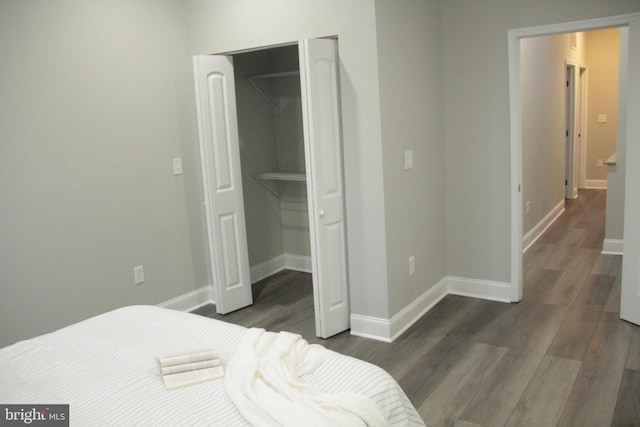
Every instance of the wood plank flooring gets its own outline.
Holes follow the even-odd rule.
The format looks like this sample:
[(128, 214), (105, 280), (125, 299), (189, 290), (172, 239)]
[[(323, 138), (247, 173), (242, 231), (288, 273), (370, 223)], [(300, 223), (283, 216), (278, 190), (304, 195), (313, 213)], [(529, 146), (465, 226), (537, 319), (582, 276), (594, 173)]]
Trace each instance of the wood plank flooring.
[(621, 256), (601, 255), (606, 197), (605, 190), (581, 190), (578, 199), (567, 201), (565, 212), (526, 253), (524, 259), (524, 300), (515, 305), (448, 295), (392, 344), (351, 336), (346, 332), (326, 340), (315, 337), (311, 275), (286, 270), (253, 286), (255, 305), (224, 316), (216, 315), (214, 306), (206, 306), (196, 310), (199, 314), (250, 327), (257, 326), (273, 331), (286, 330), (300, 334), (310, 341), (381, 366), (397, 379), (428, 426), (640, 426), (640, 327), (619, 320)]

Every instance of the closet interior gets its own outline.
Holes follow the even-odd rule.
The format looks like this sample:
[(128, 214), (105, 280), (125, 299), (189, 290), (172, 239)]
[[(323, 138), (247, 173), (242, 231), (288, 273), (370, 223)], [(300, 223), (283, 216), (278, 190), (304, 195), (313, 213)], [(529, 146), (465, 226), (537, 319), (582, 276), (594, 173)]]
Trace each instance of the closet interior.
[(248, 52), (233, 55), (244, 204), (251, 282), (255, 283), (283, 269), (311, 272), (311, 260), (305, 160), (298, 50), (298, 45), (287, 46)]

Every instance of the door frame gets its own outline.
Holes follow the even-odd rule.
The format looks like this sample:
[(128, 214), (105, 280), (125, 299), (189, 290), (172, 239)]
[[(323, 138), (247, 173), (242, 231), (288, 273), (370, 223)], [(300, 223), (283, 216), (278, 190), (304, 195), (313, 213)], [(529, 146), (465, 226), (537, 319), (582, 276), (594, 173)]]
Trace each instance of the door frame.
[(565, 125), (566, 129), (565, 150), (565, 180), (564, 199), (571, 199), (577, 198), (577, 192), (574, 192), (575, 184), (574, 186), (576, 165), (575, 144), (576, 101), (575, 80), (575, 72), (576, 66), (571, 60), (565, 60), (566, 88), (565, 95)]
[(577, 185), (578, 189), (586, 187), (586, 174), (587, 134), (588, 82), (588, 66), (578, 63), (577, 72), (576, 88), (578, 92), (578, 96), (577, 103), (580, 107), (580, 111), (577, 118), (579, 122), (579, 135), (577, 139), (576, 159), (577, 163), (577, 177), (578, 181)]
[[(511, 205), (511, 278), (510, 291), (511, 301), (516, 302), (521, 300), (523, 296), (523, 252), (522, 181), (522, 157), (520, 85), (520, 67), (521, 47), (520, 40), (526, 38), (551, 35), (595, 30), (618, 27), (626, 27), (633, 22), (640, 21), (640, 13), (629, 14), (578, 21), (508, 30), (509, 101), (510, 109), (510, 127)], [(626, 177), (630, 176), (629, 171), (633, 166), (633, 161), (626, 161)], [(627, 221), (628, 207), (625, 202), (625, 226)], [(630, 258), (637, 259), (639, 254), (629, 254)], [(631, 142), (627, 138), (627, 146)], [(627, 196), (625, 191), (625, 201)]]
[(567, 74), (567, 93), (565, 115), (566, 113), (567, 133), (567, 142), (565, 164), (565, 199), (574, 199), (578, 197), (577, 189), (584, 187), (584, 168), (583, 159), (585, 154), (584, 151), (584, 127), (585, 109), (586, 107), (584, 93), (587, 66), (577, 61), (565, 59), (565, 67)]
[[(311, 194), (314, 190), (309, 188), (312, 184), (309, 175), (311, 172), (310, 163), (314, 163), (310, 160), (312, 153), (308, 153), (308, 146), (307, 137), (305, 134), (305, 160), (307, 168), (306, 172), (307, 178), (308, 208), (311, 245), (318, 245), (314, 239), (318, 239), (318, 233), (313, 231), (314, 222), (314, 207), (311, 200)], [(233, 57), (234, 55), (288, 46), (300, 46), (301, 41), (292, 41), (272, 45), (260, 46), (234, 51), (215, 53), (210, 53), (209, 55)], [(322, 318), (323, 314), (318, 308), (318, 300), (319, 296), (316, 290), (316, 283), (314, 280), (314, 305), (316, 329), (316, 335), (322, 338), (321, 331), (324, 331), (327, 320)], [(342, 172), (342, 192), (343, 196), (342, 203), (343, 220), (346, 229), (347, 216), (346, 218), (346, 207), (348, 196), (345, 191), (346, 185), (346, 176)], [(344, 238), (343, 264), (348, 270), (348, 236), (345, 231)], [(312, 274), (317, 276), (319, 267), (314, 255), (317, 252), (312, 248), (311, 254), (312, 260)], [(342, 138), (340, 158), (341, 158), (340, 170), (344, 172), (344, 139)], [(210, 261), (207, 265), (209, 277), (215, 278), (214, 264)], [(350, 298), (349, 274), (347, 270), (346, 275), (346, 294), (347, 302)], [(203, 182), (205, 198), (208, 193), (208, 182), (203, 178)], [(338, 38), (334, 36), (328, 37), (316, 37), (313, 39), (332, 39), (337, 42)], [(208, 222), (205, 225), (207, 229), (207, 239), (209, 239), (210, 232), (209, 231), (210, 226)], [(349, 320), (351, 311), (350, 306), (347, 308), (349, 315)], [(339, 80), (339, 68), (337, 69)], [(299, 56), (303, 53), (299, 51)], [(214, 282), (213, 286), (217, 286)]]

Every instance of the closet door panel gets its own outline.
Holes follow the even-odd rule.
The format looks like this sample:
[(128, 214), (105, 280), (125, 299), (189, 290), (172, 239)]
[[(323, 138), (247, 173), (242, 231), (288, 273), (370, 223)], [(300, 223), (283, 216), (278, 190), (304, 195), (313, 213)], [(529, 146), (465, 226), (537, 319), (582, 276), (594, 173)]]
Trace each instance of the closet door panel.
[(230, 154), (232, 151), (232, 138), (228, 138), (228, 132), (229, 126), (227, 112), (227, 98), (225, 89), (228, 84), (224, 75), (217, 73), (212, 73), (207, 76), (207, 85), (208, 91), (207, 98), (209, 105), (209, 113), (212, 119), (207, 121), (210, 127), (209, 132), (211, 139), (210, 143), (213, 150), (212, 161), (215, 162), (214, 167), (215, 178), (213, 187), (217, 191), (222, 191), (233, 190), (233, 178), (231, 175), (231, 167), (232, 161)]
[(210, 278), (215, 289), (216, 308), (219, 313), (227, 313), (252, 304), (252, 299), (240, 164), (239, 143), (233, 65), (230, 58), (223, 56), (196, 56), (194, 62), (202, 170), (207, 228), (207, 238), (211, 271)]
[(302, 104), (308, 188), (309, 214), (314, 291), (315, 295), (316, 334), (321, 337), (329, 337), (350, 328), (350, 311), (348, 293), (342, 161), (342, 144), (337, 52), (337, 41), (328, 39), (307, 39), (299, 43)]

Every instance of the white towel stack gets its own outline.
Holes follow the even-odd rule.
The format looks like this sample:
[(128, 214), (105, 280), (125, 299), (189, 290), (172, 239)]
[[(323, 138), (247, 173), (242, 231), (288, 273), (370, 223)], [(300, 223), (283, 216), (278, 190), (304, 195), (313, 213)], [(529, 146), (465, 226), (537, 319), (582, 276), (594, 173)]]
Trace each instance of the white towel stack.
[(166, 389), (170, 390), (220, 378), (224, 376), (224, 369), (216, 351), (206, 349), (187, 353), (172, 354), (163, 356), (157, 356), (156, 358)]

